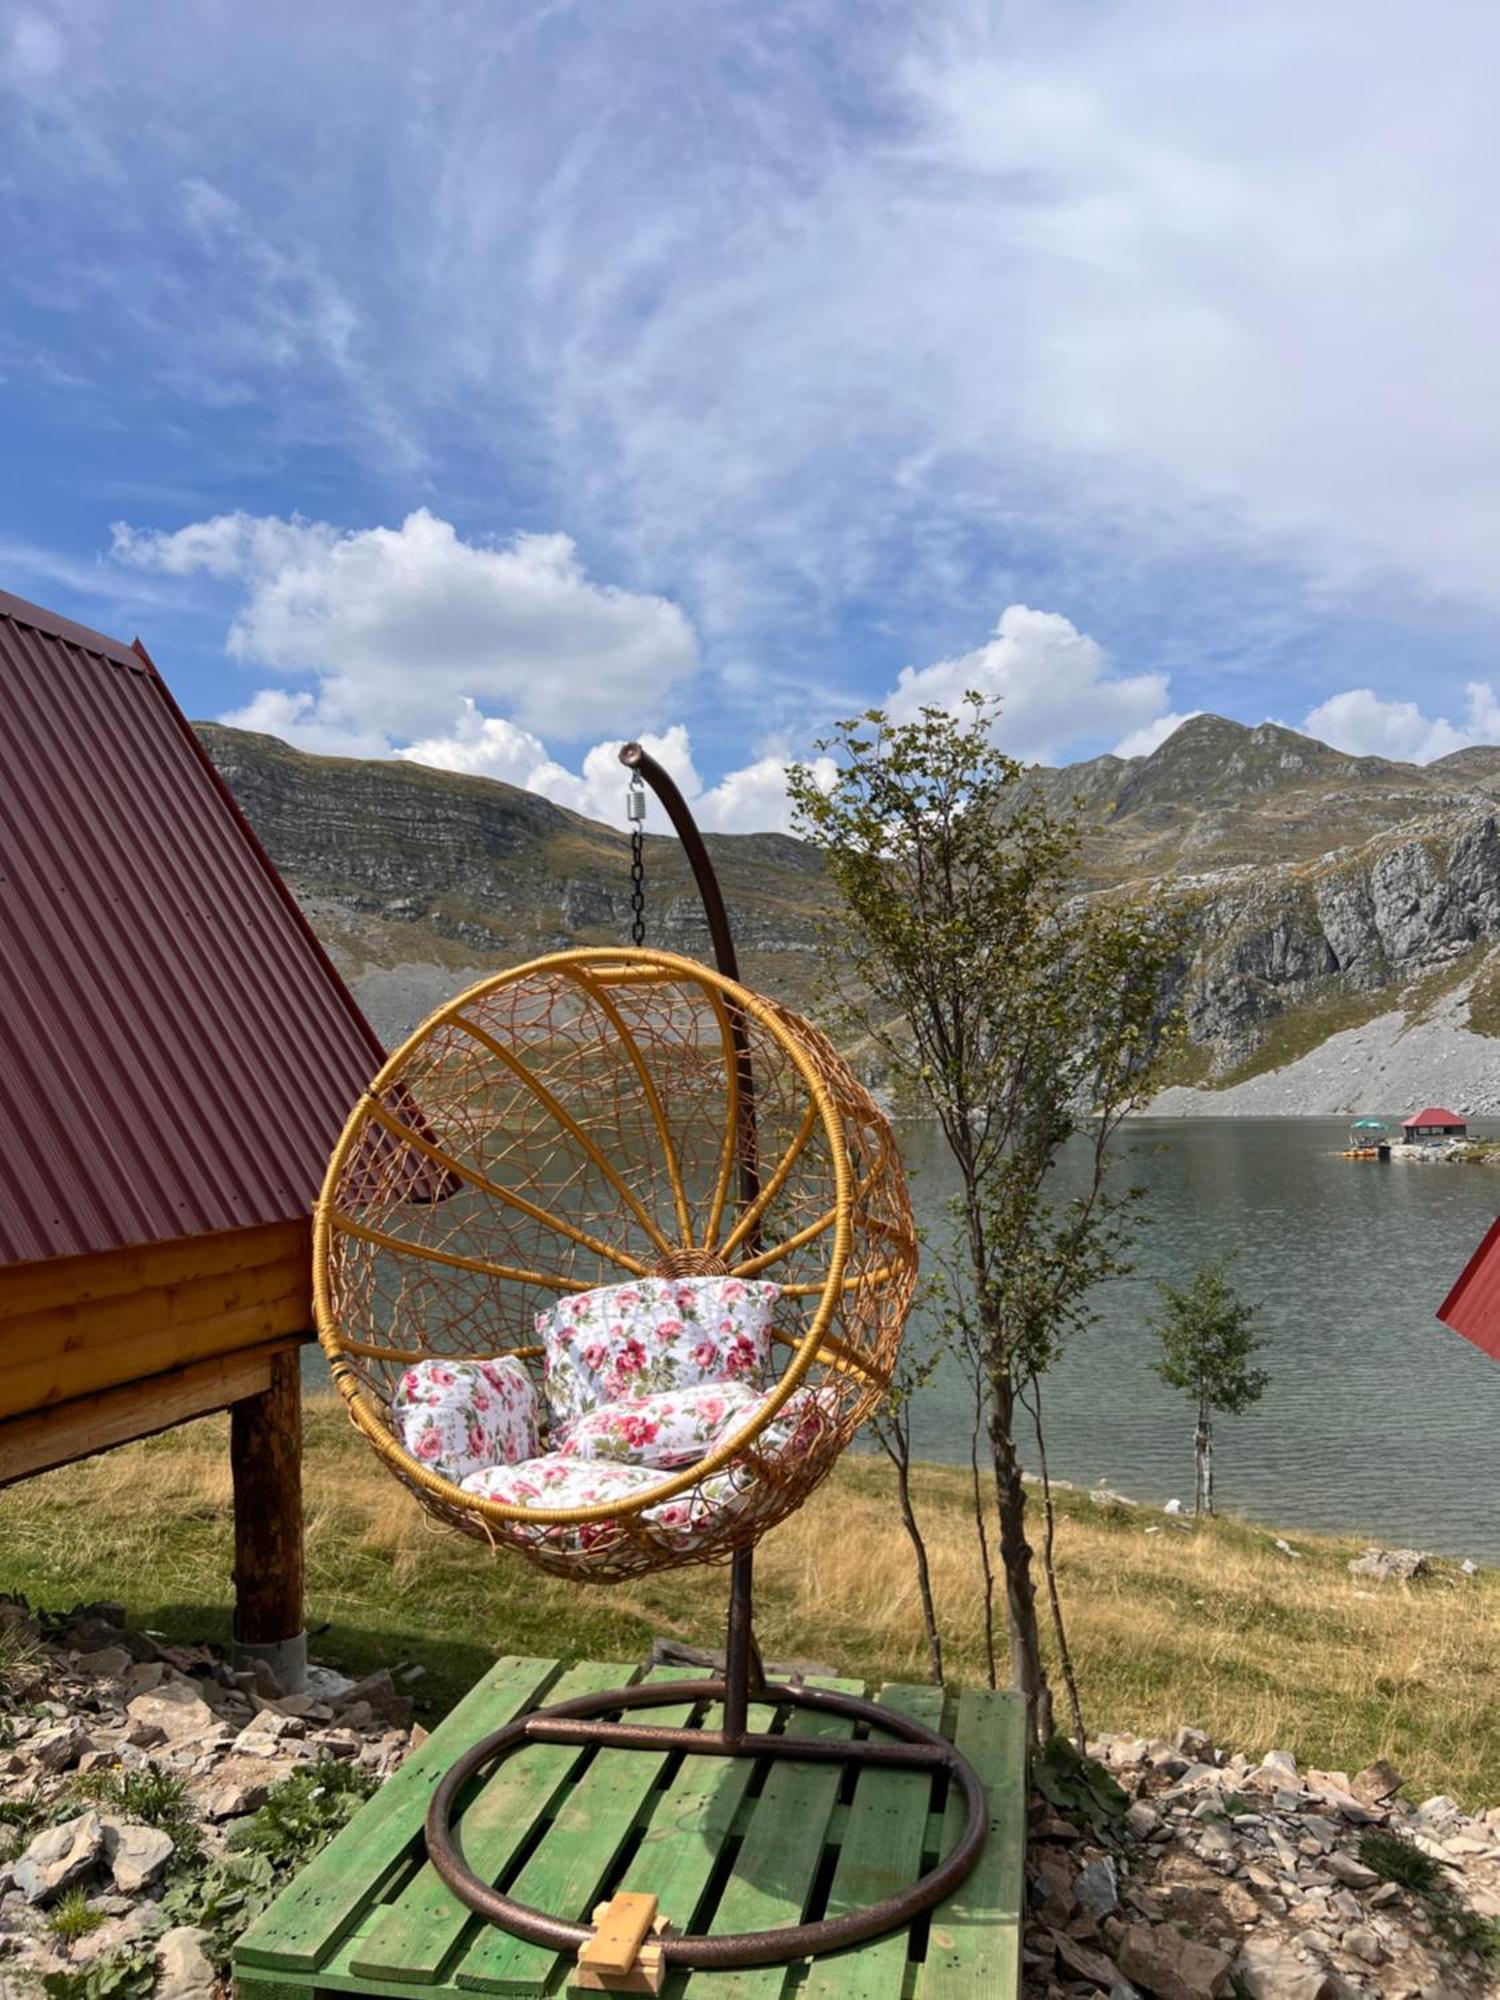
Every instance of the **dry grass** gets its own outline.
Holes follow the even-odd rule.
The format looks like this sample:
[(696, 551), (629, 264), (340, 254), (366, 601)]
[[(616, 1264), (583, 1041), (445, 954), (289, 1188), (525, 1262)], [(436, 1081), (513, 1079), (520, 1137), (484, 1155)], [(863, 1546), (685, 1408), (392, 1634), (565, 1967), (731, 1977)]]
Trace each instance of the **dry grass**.
[[(1253, 1753), (1280, 1746), (1323, 1768), (1354, 1769), (1381, 1755), (1396, 1763), (1419, 1795), (1446, 1789), (1472, 1807), (1500, 1800), (1500, 1717), (1492, 1698), (1500, 1647), (1500, 1573), (1465, 1580), (1451, 1570), (1409, 1586), (1363, 1584), (1344, 1567), (1358, 1544), (1290, 1534), (1301, 1561), (1277, 1551), (1271, 1531), (1235, 1521), (1179, 1529), (1155, 1513), (1063, 1494), (1058, 1553), (1090, 1726), (1162, 1735), (1189, 1721)], [(446, 1707), (499, 1651), (639, 1660), (655, 1631), (710, 1646), (720, 1641), (723, 1574), (692, 1570), (602, 1590), (556, 1581), (431, 1525), (331, 1406), (309, 1408), (306, 1475), (310, 1613), (319, 1654), (358, 1670), (399, 1660), (420, 1661), (428, 1712)], [(0, 1494), (0, 1585), (50, 1607), (102, 1595), (124, 1596), (138, 1622), (178, 1637), (228, 1635), (231, 1499), (222, 1422), (207, 1421)], [(921, 1679), (926, 1666), (912, 1572), (883, 1462), (849, 1459), (803, 1511), (768, 1540), (758, 1559), (759, 1634), (769, 1658), (816, 1661), (867, 1678)], [(961, 1475), (929, 1466), (917, 1475), (953, 1679), (983, 1678), (980, 1603)]]

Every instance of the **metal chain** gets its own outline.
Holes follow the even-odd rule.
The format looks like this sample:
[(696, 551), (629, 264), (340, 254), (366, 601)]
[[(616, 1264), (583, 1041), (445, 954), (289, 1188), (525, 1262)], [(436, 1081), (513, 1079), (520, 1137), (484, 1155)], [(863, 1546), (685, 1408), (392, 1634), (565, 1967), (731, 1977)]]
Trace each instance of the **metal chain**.
[(627, 816), (631, 823), (631, 905), (632, 915), (631, 938), (633, 946), (640, 947), (645, 943), (644, 844), (643, 827), (646, 799), (644, 783), (638, 773), (633, 775), (627, 797)]

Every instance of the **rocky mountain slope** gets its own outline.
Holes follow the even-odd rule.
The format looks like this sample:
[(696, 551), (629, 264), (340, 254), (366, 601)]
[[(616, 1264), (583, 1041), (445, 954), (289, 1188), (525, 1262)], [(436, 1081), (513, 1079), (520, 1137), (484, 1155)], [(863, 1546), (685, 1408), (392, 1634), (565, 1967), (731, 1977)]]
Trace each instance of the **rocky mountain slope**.
[[(1164, 1109), (1396, 1110), (1437, 1095), (1464, 1109), (1500, 1108), (1500, 869), (1500, 749), (1469, 749), (1424, 767), (1346, 755), (1292, 731), (1198, 716), (1146, 758), (1103, 757), (1038, 776), (1055, 800), (1077, 799), (1085, 820), (1087, 874), (1097, 890), (1192, 898), (1200, 946), (1181, 989), (1191, 1041)], [(398, 763), (315, 758), (267, 737), (205, 724), (199, 733), (384, 1036), (397, 1037), (442, 998), (488, 967), (537, 951), (624, 938), (630, 921), (627, 838), (507, 785)], [(748, 977), (798, 1003), (810, 997), (816, 969), (817, 919), (827, 894), (816, 858), (791, 838), (761, 835), (713, 837)], [(647, 841), (648, 937), (705, 956), (708, 940), (678, 845), (658, 834)]]

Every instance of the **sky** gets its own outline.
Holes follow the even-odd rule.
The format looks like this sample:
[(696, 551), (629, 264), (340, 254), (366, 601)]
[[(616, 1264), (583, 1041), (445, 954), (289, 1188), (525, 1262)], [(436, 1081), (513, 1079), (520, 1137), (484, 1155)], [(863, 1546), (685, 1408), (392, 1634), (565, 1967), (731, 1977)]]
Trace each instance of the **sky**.
[(619, 739), (641, 735), (676, 773), (710, 827), (785, 827), (784, 770), (845, 714), (995, 695), (1003, 747), (1043, 762), (1148, 751), (1197, 711), (1302, 727), (1346, 749), (1423, 760), (1500, 735), (1500, 12), (1484, 0), (1267, 0), (1231, 9), (1189, 0), (627, 0), (194, 0), (0, 0), (0, 587), (149, 648), (185, 707), (331, 754), (398, 756), (501, 778), (623, 824)]

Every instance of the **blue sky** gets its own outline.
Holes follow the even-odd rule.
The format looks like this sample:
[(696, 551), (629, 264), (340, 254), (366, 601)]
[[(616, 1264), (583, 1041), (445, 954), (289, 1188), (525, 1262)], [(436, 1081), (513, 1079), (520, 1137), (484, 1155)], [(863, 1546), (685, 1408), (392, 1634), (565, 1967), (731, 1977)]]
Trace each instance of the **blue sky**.
[(611, 739), (648, 731), (721, 827), (782, 824), (784, 761), (852, 707), (997, 692), (1008, 747), (1050, 760), (1149, 745), (1197, 709), (1306, 726), (1353, 749), (1422, 758), (1500, 735), (1500, 122), (1492, 116), (1500, 18), (1483, 0), (1263, 0), (1236, 10), (1173, 0), (1052, 0), (1052, 4), (684, 0), (260, 4), (0, 0), (0, 234), (8, 278), (0, 311), (0, 585), (150, 646), (186, 705), (329, 751), (415, 756), (528, 784), (583, 809), (620, 817)]

